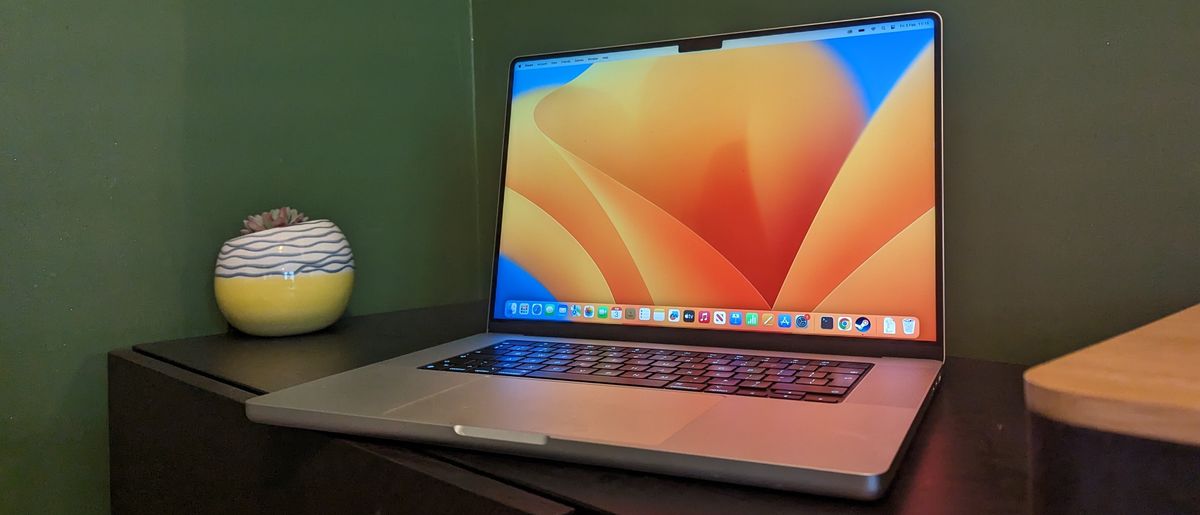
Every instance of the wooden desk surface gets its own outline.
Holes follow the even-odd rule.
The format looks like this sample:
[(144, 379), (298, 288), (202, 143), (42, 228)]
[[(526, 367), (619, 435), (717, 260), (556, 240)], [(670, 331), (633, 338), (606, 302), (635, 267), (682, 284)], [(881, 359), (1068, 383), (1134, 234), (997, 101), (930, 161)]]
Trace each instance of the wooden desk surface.
[[(946, 365), (941, 391), (935, 396), (889, 494), (881, 501), (866, 503), (620, 470), (437, 447), (422, 447), (424, 453), (583, 510), (616, 513), (941, 513), (1010, 514), (1028, 512), (1026, 421), (1021, 389), (1021, 366), (952, 357)], [(233, 334), (137, 345), (136, 351), (255, 393), (273, 391), (478, 332), (483, 326), (481, 303), (388, 313), (346, 320), (326, 331), (310, 335), (268, 340)], [(401, 445), (382, 441), (382, 445)]]
[(1033, 368), (1025, 373), (1025, 391), (1029, 409), (1056, 421), (1103, 431), (1196, 446), (1200, 446), (1200, 304), (1147, 325)]

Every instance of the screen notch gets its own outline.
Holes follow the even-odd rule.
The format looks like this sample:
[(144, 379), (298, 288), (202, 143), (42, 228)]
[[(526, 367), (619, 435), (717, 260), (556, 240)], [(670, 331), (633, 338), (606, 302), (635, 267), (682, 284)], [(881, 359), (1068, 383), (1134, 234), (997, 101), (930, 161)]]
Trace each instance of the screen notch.
[(683, 40), (678, 43), (678, 52), (683, 53), (708, 50), (720, 49), (725, 38), (722, 36), (711, 36), (707, 37), (702, 37)]

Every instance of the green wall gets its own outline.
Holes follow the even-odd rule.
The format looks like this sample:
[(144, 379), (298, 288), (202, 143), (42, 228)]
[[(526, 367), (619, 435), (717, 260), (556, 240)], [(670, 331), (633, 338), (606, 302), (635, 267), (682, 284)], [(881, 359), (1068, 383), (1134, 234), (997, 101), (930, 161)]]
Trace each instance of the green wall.
[(473, 4), (482, 248), (492, 248), (508, 62), (519, 55), (929, 9), (939, 10), (945, 18), (945, 236), (948, 351), (952, 354), (1023, 363), (1042, 361), (1142, 324), (1200, 301), (1200, 147), (1195, 141), (1200, 131), (1200, 60), (1195, 59), (1200, 3), (1175, 1), (1048, 2), (910, 1), (680, 0), (534, 1), (475, 0)]
[(105, 352), (135, 343), (221, 332), (226, 328), (211, 298), (211, 273), (219, 243), (235, 234), (244, 215), (285, 204), (340, 223), (355, 250), (359, 275), (349, 312), (358, 314), (480, 298), (473, 133), (468, 1), (372, 1), (349, 4), (311, 0), (214, 1), (146, 0), (30, 2), (0, 1), (0, 322), (0, 513), (105, 513), (108, 509)]

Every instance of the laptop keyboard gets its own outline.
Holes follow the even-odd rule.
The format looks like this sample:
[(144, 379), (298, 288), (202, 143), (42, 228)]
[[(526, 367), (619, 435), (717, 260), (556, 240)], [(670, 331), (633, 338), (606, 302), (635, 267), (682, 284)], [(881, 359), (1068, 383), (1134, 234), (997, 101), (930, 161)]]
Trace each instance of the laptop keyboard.
[(872, 368), (871, 363), (762, 356), (747, 354), (710, 353), (649, 348), (518, 340), (507, 340), (488, 347), (422, 366), (422, 369), (609, 384), (830, 403), (839, 403)]

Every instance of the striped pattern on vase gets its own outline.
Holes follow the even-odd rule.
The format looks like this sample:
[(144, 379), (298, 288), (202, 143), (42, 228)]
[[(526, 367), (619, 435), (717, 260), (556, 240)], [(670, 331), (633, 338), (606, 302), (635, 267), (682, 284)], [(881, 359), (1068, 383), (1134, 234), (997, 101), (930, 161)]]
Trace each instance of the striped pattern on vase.
[(277, 336), (303, 333), (321, 329), (336, 321), (344, 311), (352, 289), (354, 273), (354, 259), (348, 242), (341, 230), (330, 220), (315, 220), (299, 224), (274, 228), (237, 237), (225, 242), (218, 255), (215, 272), (214, 287), (219, 307), (231, 325), (246, 333), (262, 336)]

